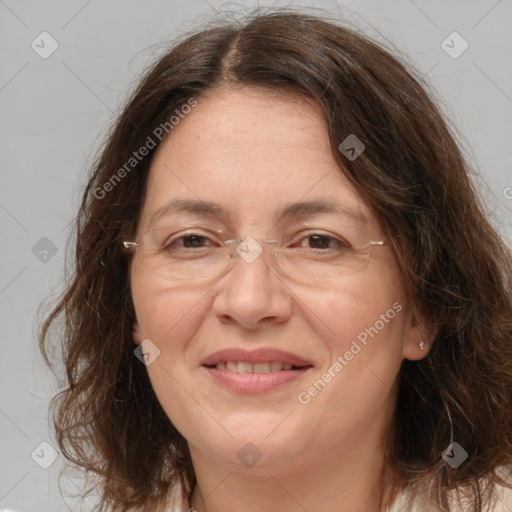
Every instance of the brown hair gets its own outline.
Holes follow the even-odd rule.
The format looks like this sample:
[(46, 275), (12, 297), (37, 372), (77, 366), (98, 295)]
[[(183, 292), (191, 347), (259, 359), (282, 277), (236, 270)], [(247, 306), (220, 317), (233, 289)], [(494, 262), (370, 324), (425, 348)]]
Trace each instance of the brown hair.
[[(400, 477), (396, 489), (425, 494), (440, 510), (448, 508), (449, 491), (465, 490), (472, 511), (482, 511), (497, 484), (504, 484), (497, 471), (512, 466), (512, 351), (511, 254), (487, 220), (454, 135), (425, 91), (426, 84), (382, 46), (352, 30), (314, 16), (287, 12), (254, 15), (245, 24), (227, 23), (205, 29), (178, 43), (147, 71), (112, 128), (92, 170), (77, 219), (75, 267), (68, 288), (41, 328), (40, 347), (49, 366), (53, 366), (47, 354), (50, 326), (62, 316), (65, 320), (61, 349), (66, 371), (66, 386), (52, 401), (57, 441), (66, 458), (99, 478), (102, 510), (124, 511), (156, 502), (179, 483), (186, 495), (194, 486), (194, 474), (186, 441), (168, 420), (153, 391), (145, 368), (134, 355), (132, 332), (134, 313), (129, 284), (129, 261), (121, 242), (133, 237), (143, 203), (144, 189), (155, 147), (110, 187), (104, 187), (151, 135), (191, 98), (198, 100), (209, 91), (224, 86), (250, 86), (294, 92), (318, 103), (324, 112), (334, 156), (374, 210), (393, 246), (415, 307), (431, 327), (433, 344), (429, 355), (421, 361), (404, 360), (399, 375), (398, 402), (387, 445), (387, 460)], [(460, 444), (470, 456), (458, 469), (452, 469), (440, 456), (453, 440)], [(360, 157), (350, 162), (338, 149), (339, 143), (353, 133), (367, 146)]]

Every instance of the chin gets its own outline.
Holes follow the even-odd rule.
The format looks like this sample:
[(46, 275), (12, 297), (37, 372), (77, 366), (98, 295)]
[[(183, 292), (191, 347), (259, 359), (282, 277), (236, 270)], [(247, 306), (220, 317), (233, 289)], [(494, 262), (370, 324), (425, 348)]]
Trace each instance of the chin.
[(251, 413), (247, 412), (223, 416), (223, 425), (232, 436), (223, 431), (222, 435), (218, 435), (217, 429), (209, 430), (210, 436), (206, 437), (204, 429), (193, 433), (189, 439), (201, 450), (203, 456), (210, 457), (231, 471), (243, 472), (250, 471), (254, 474), (259, 470), (282, 467), (287, 461), (291, 463), (305, 451), (310, 446), (313, 435), (307, 435), (308, 431), (304, 424), (300, 425), (292, 420), (293, 412), (288, 416), (279, 412), (269, 412)]

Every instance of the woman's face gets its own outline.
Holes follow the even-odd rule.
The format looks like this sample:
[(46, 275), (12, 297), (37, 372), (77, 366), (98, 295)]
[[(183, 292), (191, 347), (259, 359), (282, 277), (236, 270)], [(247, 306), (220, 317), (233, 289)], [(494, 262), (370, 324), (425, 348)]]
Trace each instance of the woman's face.
[[(251, 467), (280, 469), (305, 467), (313, 461), (368, 446), (376, 447), (393, 413), (396, 395), (396, 377), (403, 358), (418, 359), (426, 353), (417, 346), (423, 336), (412, 315), (391, 246), (374, 247), (370, 262), (361, 270), (348, 276), (331, 268), (328, 278), (309, 272), (291, 276), (281, 271), (270, 251), (259, 252), (264, 245), (254, 241), (241, 246), (231, 270), (217, 278), (180, 280), (164, 279), (142, 268), (137, 251), (131, 265), (131, 283), (137, 321), (134, 327), (134, 342), (153, 354), (146, 367), (154, 390), (167, 416), (188, 441), (193, 459), (209, 459), (230, 470), (249, 471)], [(340, 250), (325, 235), (379, 241), (386, 238), (374, 215), (340, 170), (330, 150), (327, 129), (319, 108), (298, 98), (256, 89), (221, 90), (204, 98), (173, 129), (157, 151), (151, 167), (146, 198), (138, 229), (139, 236), (150, 228), (157, 233), (193, 232), (205, 238), (181, 239), (181, 254), (203, 250), (214, 251), (222, 240), (251, 237), (257, 240), (278, 239), (288, 241), (290, 254), (299, 247)], [(212, 203), (218, 207), (214, 214), (197, 207), (177, 210), (161, 207), (177, 199)], [(324, 202), (339, 206), (339, 211), (328, 212), (314, 204)], [(294, 206), (283, 218), (282, 211)], [(331, 266), (323, 260), (316, 265)]]

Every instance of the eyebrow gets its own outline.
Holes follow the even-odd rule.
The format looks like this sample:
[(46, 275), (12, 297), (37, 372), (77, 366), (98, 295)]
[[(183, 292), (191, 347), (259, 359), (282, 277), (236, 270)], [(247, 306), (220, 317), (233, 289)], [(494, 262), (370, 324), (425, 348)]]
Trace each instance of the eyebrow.
[[(276, 214), (276, 220), (281, 220), (285, 217), (297, 218), (300, 217), (307, 217), (319, 214), (341, 214), (352, 218), (364, 224), (368, 224), (368, 218), (361, 212), (348, 204), (344, 204), (329, 200), (323, 199), (321, 200), (315, 200), (290, 203), (281, 208)], [(175, 199), (166, 203), (155, 212), (151, 217), (149, 223), (150, 225), (160, 218), (168, 214), (188, 212), (205, 217), (215, 217), (228, 222), (232, 222), (232, 213), (219, 204), (207, 201), (192, 199)]]

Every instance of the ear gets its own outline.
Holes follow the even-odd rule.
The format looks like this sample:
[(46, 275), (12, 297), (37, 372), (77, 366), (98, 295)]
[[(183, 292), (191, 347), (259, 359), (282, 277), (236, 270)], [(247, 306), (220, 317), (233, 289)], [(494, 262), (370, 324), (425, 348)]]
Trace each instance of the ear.
[(140, 328), (139, 323), (135, 321), (133, 324), (132, 337), (135, 344), (140, 345), (142, 341), (142, 337), (140, 332)]
[(421, 360), (429, 353), (435, 336), (435, 333), (433, 329), (428, 327), (424, 320), (413, 307), (412, 310), (409, 314), (408, 324), (406, 326), (406, 330), (404, 335), (403, 358), (410, 360)]

